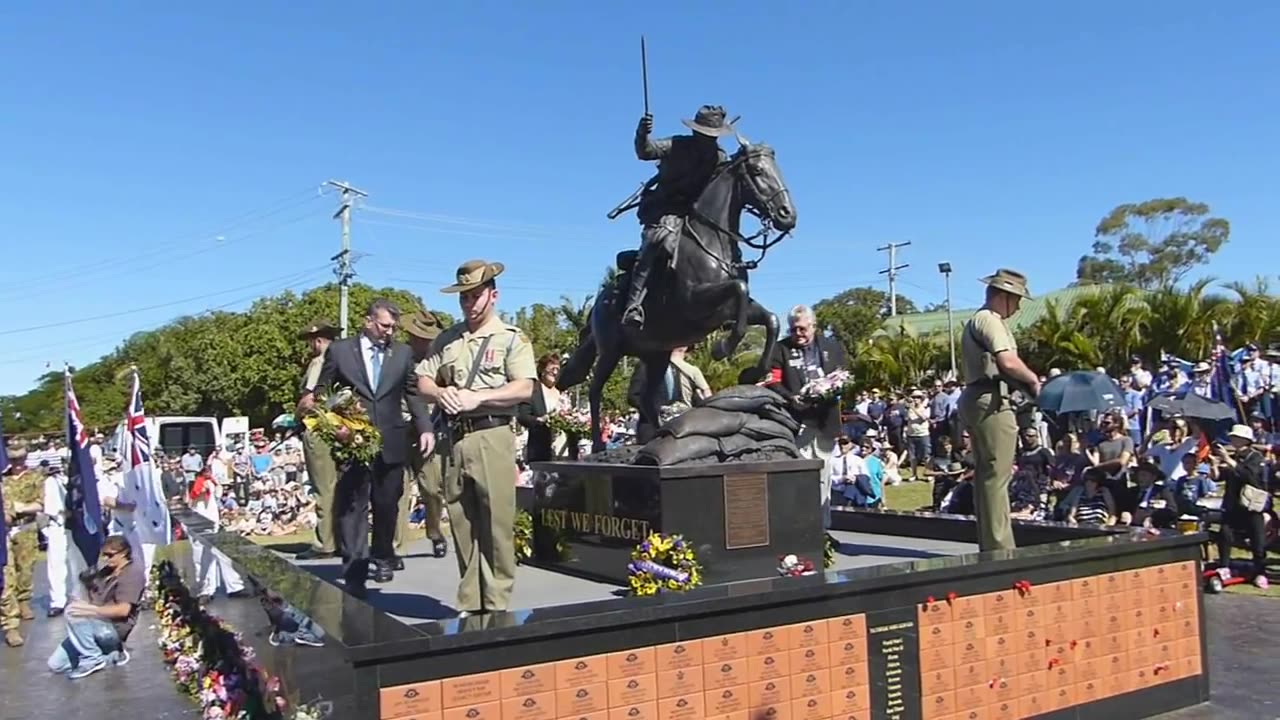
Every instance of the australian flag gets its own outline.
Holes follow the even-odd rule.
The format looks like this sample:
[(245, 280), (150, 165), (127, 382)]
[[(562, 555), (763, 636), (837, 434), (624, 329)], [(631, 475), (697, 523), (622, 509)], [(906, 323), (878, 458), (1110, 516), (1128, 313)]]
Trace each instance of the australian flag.
[(102, 515), (95, 470), (89, 451), (89, 436), (83, 421), (80, 407), (73, 388), (71, 373), (67, 369), (65, 378), (67, 445), (70, 453), (66, 499), (67, 525), (73, 541), (80, 552), (86, 565), (91, 567), (96, 563), (104, 535)]
[(1212, 357), (1213, 365), (1211, 380), (1211, 397), (1234, 408), (1238, 407), (1235, 391), (1232, 381), (1232, 353), (1228, 352), (1223, 341), (1223, 337), (1216, 324), (1214, 328), (1215, 336), (1215, 344)]

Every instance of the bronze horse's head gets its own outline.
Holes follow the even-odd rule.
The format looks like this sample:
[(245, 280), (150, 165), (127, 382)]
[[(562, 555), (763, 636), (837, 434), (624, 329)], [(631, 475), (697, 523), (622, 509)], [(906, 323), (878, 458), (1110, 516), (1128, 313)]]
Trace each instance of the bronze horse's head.
[(738, 139), (740, 146), (731, 159), (731, 164), (741, 164), (742, 169), (741, 178), (746, 190), (747, 204), (752, 207), (777, 230), (786, 232), (796, 228), (797, 215), (788, 190), (776, 161), (773, 149), (764, 143), (752, 144), (739, 134)]

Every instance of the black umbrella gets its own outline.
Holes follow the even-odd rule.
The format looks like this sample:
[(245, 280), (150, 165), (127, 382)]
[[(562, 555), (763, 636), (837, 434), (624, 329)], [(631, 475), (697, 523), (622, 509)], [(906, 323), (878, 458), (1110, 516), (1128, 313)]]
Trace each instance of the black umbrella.
[(1037, 399), (1037, 405), (1044, 411), (1060, 414), (1064, 413), (1097, 411), (1102, 412), (1125, 407), (1124, 393), (1114, 381), (1104, 373), (1085, 371), (1077, 371), (1057, 376), (1045, 383)]
[(1148, 405), (1152, 409), (1160, 411), (1167, 415), (1179, 415), (1190, 418), (1211, 421), (1217, 421), (1237, 418), (1235, 409), (1223, 402), (1201, 396), (1193, 392), (1185, 391), (1181, 393), (1162, 393), (1152, 398)]

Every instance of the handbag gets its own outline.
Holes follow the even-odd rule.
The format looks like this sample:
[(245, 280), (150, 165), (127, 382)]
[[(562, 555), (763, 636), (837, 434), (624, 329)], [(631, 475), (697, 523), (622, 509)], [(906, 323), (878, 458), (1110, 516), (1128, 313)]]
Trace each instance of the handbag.
[(1251, 512), (1262, 512), (1265, 508), (1270, 495), (1267, 491), (1257, 487), (1248, 484), (1241, 486), (1240, 497), (1241, 506), (1245, 509)]

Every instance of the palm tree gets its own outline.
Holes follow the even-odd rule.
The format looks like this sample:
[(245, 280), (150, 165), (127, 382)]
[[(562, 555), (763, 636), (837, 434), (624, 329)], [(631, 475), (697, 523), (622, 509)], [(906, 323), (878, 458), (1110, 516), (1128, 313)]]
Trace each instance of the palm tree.
[(594, 299), (594, 295), (586, 295), (580, 304), (565, 294), (560, 297), (560, 303), (555, 310), (574, 333), (575, 337), (579, 337), (589, 324)]
[(1142, 344), (1142, 354), (1147, 357), (1158, 357), (1160, 353), (1166, 352), (1192, 361), (1208, 357), (1214, 344), (1214, 326), (1225, 324), (1231, 306), (1225, 298), (1206, 295), (1213, 278), (1203, 278), (1181, 291), (1174, 287), (1163, 287), (1148, 294), (1147, 303), (1152, 321), (1149, 325), (1145, 340)]
[(919, 337), (904, 331), (896, 331), (891, 334), (881, 335), (866, 345), (860, 346), (854, 362), (855, 374), (864, 383), (889, 387), (904, 387), (918, 384), (930, 375), (940, 375), (949, 365), (949, 357), (945, 344), (932, 337)]
[(1270, 342), (1277, 328), (1280, 328), (1280, 302), (1272, 295), (1269, 280), (1259, 275), (1251, 286), (1241, 282), (1226, 283), (1223, 287), (1238, 296), (1239, 301), (1230, 306), (1223, 331), (1233, 347), (1251, 343), (1266, 344)]
[(747, 332), (733, 355), (723, 360), (714, 360), (711, 350), (719, 340), (727, 334), (728, 330), (719, 330), (711, 334), (707, 339), (693, 347), (685, 359), (700, 369), (713, 391), (736, 385), (741, 371), (755, 365), (759, 358), (764, 346), (764, 334), (762, 328), (751, 328)]
[(1146, 333), (1151, 317), (1145, 293), (1129, 286), (1118, 286), (1098, 293), (1082, 297), (1075, 302), (1071, 309), (1073, 324), (1081, 335), (1091, 341), (1088, 345), (1075, 342), (1070, 344), (1095, 364), (1089, 367), (1101, 365), (1116, 373), (1128, 367), (1128, 358), (1139, 348)]
[(1020, 354), (1025, 356), (1033, 368), (1049, 368), (1056, 367), (1066, 369), (1093, 368), (1103, 363), (1103, 355), (1094, 341), (1082, 331), (1082, 316), (1085, 311), (1080, 308), (1078, 302), (1062, 307), (1055, 301), (1047, 300), (1045, 313), (1039, 320), (1024, 332), (1020, 344)]

